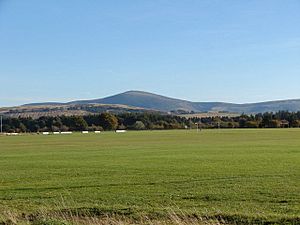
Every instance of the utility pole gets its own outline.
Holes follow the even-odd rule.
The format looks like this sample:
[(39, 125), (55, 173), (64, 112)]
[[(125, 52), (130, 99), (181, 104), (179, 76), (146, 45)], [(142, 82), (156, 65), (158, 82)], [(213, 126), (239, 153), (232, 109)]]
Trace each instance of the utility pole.
[(200, 131), (202, 131), (202, 118), (200, 117), (199, 121)]
[(1, 135), (3, 132), (3, 116), (1, 114), (0, 118), (1, 116), (0, 121), (1, 119), (1, 126), (0, 124), (1, 130)]

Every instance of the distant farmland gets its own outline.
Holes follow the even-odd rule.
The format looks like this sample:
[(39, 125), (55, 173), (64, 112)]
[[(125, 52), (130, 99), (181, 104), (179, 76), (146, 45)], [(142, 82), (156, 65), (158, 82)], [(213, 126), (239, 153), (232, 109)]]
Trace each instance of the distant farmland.
[(112, 105), (106, 104), (88, 104), (84, 105), (84, 104), (80, 105), (72, 104), (62, 104), (54, 103), (52, 104), (45, 104), (27, 105), (21, 106), (0, 108), (0, 114), (4, 115), (8, 117), (12, 117), (16, 118), (21, 117), (25, 118), (29, 117), (34, 118), (46, 117), (65, 116), (70, 116), (75, 115), (79, 116), (100, 113), (104, 112), (117, 113), (115, 114), (128, 112), (129, 113), (147, 112), (151, 113), (158, 111), (143, 109), (144, 108), (133, 107), (125, 105), (111, 104)]
[(183, 215), (203, 222), (207, 220), (222, 221), (229, 224), (300, 224), (300, 129), (263, 129), (237, 130), (206, 130), (198, 133), (190, 130), (128, 132), (123, 134), (109, 133), (83, 135), (78, 133), (69, 136), (41, 135), (26, 135), (14, 137), (0, 136), (0, 221), (29, 221), (36, 224), (61, 224), (70, 218), (56, 212), (66, 212), (79, 217), (86, 215), (97, 218), (122, 216), (124, 220), (137, 221), (141, 218), (157, 221), (168, 220), (170, 212), (177, 215)]
[(190, 119), (188, 118), (200, 118), (217, 117), (237, 117), (241, 115), (242, 114), (237, 113), (223, 112), (204, 112), (206, 113), (202, 112), (204, 113), (199, 113), (183, 114), (179, 115), (183, 117)]

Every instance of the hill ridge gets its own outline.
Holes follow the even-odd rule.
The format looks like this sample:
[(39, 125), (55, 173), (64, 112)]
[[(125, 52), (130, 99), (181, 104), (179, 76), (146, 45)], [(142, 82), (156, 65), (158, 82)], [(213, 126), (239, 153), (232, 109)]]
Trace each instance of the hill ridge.
[[(254, 113), (273, 112), (282, 110), (283, 111), (300, 111), (300, 99), (279, 100), (273, 101), (269, 101), (253, 103), (242, 103), (212, 102), (194, 102), (186, 100), (169, 97), (144, 91), (134, 90), (125, 91), (125, 92), (102, 98), (86, 100), (80, 100), (72, 101), (65, 103), (51, 103), (51, 105), (69, 105), (74, 104), (78, 105), (93, 104), (125, 105), (132, 107), (136, 107), (153, 110), (165, 112), (176, 111), (197, 112), (218, 111), (222, 111), (240, 113), (248, 113), (246, 114)], [(35, 103), (31, 104), (27, 104), (27, 106), (43, 105), (47, 105), (47, 103)]]

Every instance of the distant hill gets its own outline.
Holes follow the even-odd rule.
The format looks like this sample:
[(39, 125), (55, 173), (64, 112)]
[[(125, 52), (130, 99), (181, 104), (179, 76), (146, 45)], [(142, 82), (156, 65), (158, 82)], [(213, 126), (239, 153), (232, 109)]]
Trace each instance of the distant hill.
[(4, 108), (0, 109), (0, 113), (10, 116), (29, 116), (33, 117), (63, 115), (80, 115), (92, 113), (107, 112), (117, 113), (126, 112), (159, 112), (164, 113), (171, 112), (175, 114), (199, 113), (208, 112), (227, 112), (233, 115), (245, 113), (246, 114), (253, 114), (266, 112), (289, 111), (293, 112), (300, 111), (300, 99), (263, 102), (259, 103), (243, 104), (238, 104), (219, 102), (195, 102), (167, 97), (151, 93), (140, 91), (129, 91), (127, 92), (104, 98), (74, 101), (66, 103), (53, 102), (45, 103), (34, 103), (16, 107)]
[(66, 115), (64, 116), (79, 115), (83, 115), (107, 112), (118, 114), (119, 113), (130, 113), (151, 112), (157, 112), (155, 111), (141, 108), (137, 107), (133, 107), (125, 105), (115, 104), (95, 104), (97, 103), (89, 104), (71, 104), (61, 103), (57, 104), (53, 103), (47, 104), (49, 103), (38, 103), (36, 104), (29, 104), (21, 106), (0, 108), (0, 114), (11, 117), (28, 117), (37, 118), (45, 116), (59, 116)]
[(105, 104), (119, 104), (143, 108), (148, 109), (152, 109), (165, 112), (182, 110), (185, 111), (203, 112), (212, 111), (220, 111), (240, 113), (259, 113), (283, 110), (294, 111), (300, 111), (300, 99), (294, 100), (290, 100), (274, 101), (257, 103), (245, 104), (238, 104), (219, 102), (193, 102), (185, 100), (176, 99), (163, 96), (151, 93), (139, 91), (129, 91), (124, 93), (118, 94), (110, 97), (98, 99), (91, 100), (75, 101), (68, 104), (88, 104), (92, 103)]
[(70, 102), (70, 104), (88, 104), (92, 103), (103, 104), (119, 104), (138, 107), (157, 110), (162, 111), (169, 111), (181, 109), (183, 110), (190, 111), (194, 110), (194, 108), (191, 103), (191, 102), (183, 100), (175, 99), (159, 95), (146, 92), (138, 91), (130, 91), (123, 93), (112, 96), (105, 98), (100, 99), (88, 100)]

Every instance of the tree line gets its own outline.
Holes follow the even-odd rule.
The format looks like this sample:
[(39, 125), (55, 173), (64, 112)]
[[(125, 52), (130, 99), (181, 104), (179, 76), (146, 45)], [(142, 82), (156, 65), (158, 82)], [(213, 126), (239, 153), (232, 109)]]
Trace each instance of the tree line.
[(235, 117), (210, 117), (200, 118), (196, 117), (190, 118), (180, 117), (182, 116), (167, 115), (155, 113), (129, 113), (117, 114), (105, 113), (80, 116), (65, 116), (43, 117), (37, 119), (20, 117), (16, 118), (11, 118), (9, 117), (3, 118), (3, 132), (15, 132), (19, 133), (26, 132), (43, 132), (50, 131), (54, 132), (61, 131), (78, 131), (89, 130), (87, 131), (124, 129), (133, 130), (150, 130), (173, 129), (186, 129), (200, 127), (204, 129), (212, 128), (268, 128), (291, 127), (300, 127), (300, 112), (294, 112), (280, 111), (276, 113), (261, 113), (254, 115), (242, 115)]

